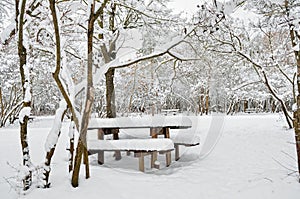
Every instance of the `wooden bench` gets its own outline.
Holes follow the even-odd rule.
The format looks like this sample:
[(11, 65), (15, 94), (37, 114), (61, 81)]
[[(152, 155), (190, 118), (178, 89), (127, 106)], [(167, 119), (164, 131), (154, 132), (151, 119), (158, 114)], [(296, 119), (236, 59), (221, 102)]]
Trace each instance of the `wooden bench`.
[(175, 136), (171, 137), (172, 141), (174, 142), (175, 152), (175, 159), (176, 161), (180, 159), (180, 153), (179, 151), (180, 145), (187, 147), (189, 147), (196, 146), (200, 144), (200, 137), (198, 133), (190, 130), (184, 130), (186, 131), (182, 132)]
[(164, 113), (164, 115), (172, 114), (170, 115), (176, 115), (179, 111), (179, 109), (163, 109), (160, 111)]
[[(134, 152), (134, 157), (139, 157), (139, 170), (144, 172), (144, 157), (147, 155), (157, 155), (157, 153), (162, 154), (166, 154), (166, 166), (169, 166), (171, 163), (171, 151), (174, 150), (174, 142), (170, 139), (123, 139), (121, 140), (88, 140), (87, 143), (89, 154), (93, 154), (98, 153), (98, 163), (103, 165), (104, 161), (104, 151), (119, 151)], [(154, 161), (151, 161), (151, 168), (158, 168)]]
[(256, 109), (254, 108), (247, 108), (245, 111), (245, 113), (249, 113), (248, 114), (252, 113), (256, 113)]

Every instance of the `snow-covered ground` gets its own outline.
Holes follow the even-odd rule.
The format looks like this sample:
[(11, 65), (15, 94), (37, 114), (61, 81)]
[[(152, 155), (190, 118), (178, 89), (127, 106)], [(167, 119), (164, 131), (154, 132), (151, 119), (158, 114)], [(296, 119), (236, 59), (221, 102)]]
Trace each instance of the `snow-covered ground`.
[[(78, 199), (87, 198), (103, 198), (107, 199), (124, 198), (136, 199), (153, 198), (226, 199), (254, 199), (280, 199), (284, 198), (291, 199), (298, 199), (300, 195), (300, 185), (297, 181), (296, 166), (296, 159), (293, 132), (292, 130), (286, 130), (284, 120), (280, 115), (250, 115), (228, 116), (213, 116), (191, 117), (194, 127), (200, 132), (201, 142), (200, 146), (188, 148), (181, 148), (182, 155), (180, 161), (174, 162), (174, 151), (172, 155), (173, 161), (170, 167), (166, 168), (163, 164), (164, 157), (160, 155), (161, 165), (161, 170), (149, 170), (149, 156), (145, 161), (146, 173), (138, 172), (138, 159), (124, 155), (121, 161), (116, 161), (112, 158), (113, 153), (106, 153), (105, 164), (99, 167), (95, 156), (90, 156), (91, 170), (91, 178), (86, 180), (82, 171), (79, 188), (73, 189), (70, 184), (70, 176), (67, 171), (68, 158), (66, 149), (68, 137), (67, 133), (68, 123), (64, 121), (62, 134), (53, 160), (51, 180), (52, 185), (50, 189), (34, 189), (25, 195), (18, 195), (5, 180), (16, 174), (13, 167), (17, 167), (21, 162), (21, 151), (18, 126), (12, 126), (0, 129), (0, 191), (2, 199), (25, 198), (29, 199), (66, 198)], [(40, 164), (43, 160), (45, 155), (44, 148), (44, 143), (53, 121), (52, 117), (36, 118), (30, 125), (29, 134), (31, 157), (34, 164)], [(219, 138), (214, 150), (210, 150), (217, 138)], [(215, 133), (221, 129), (221, 134)], [(210, 137), (206, 136), (209, 131)]]

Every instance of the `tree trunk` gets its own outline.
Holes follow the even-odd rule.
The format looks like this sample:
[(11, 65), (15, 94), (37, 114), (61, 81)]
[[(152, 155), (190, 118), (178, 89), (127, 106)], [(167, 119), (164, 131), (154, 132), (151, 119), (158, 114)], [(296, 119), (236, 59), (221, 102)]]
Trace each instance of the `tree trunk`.
[(114, 77), (115, 69), (109, 69), (105, 75), (106, 79), (106, 93), (107, 111), (107, 117), (110, 118), (115, 118), (116, 116), (115, 99), (114, 79)]
[(74, 134), (75, 129), (75, 125), (73, 119), (73, 115), (71, 118), (71, 123), (69, 129), (69, 139), (70, 137), (69, 144), (69, 150), (68, 148), (69, 152), (69, 171), (70, 173), (73, 169), (73, 165), (74, 153), (74, 140), (75, 132)]
[[(298, 173), (300, 176), (300, 51), (294, 51), (297, 67), (297, 85), (298, 89), (297, 102), (297, 109), (294, 113), (294, 126), (295, 136), (296, 146), (298, 165)], [(296, 44), (294, 42), (295, 40), (296, 42), (294, 30), (290, 28), (290, 34), (291, 40), (293, 44), (293, 48)], [(300, 177), (299, 179), (299, 184), (300, 182)]]
[(209, 94), (207, 91), (207, 94), (205, 98), (205, 114), (208, 115), (209, 107)]
[(90, 174), (89, 171), (89, 167), (87, 147), (86, 138), (87, 130), (94, 100), (95, 96), (94, 97), (93, 76), (93, 44), (94, 24), (96, 19), (101, 15), (103, 15), (103, 11), (108, 1), (109, 0), (104, 0), (99, 9), (95, 12), (95, 0), (93, 0), (91, 6), (90, 15), (88, 21), (87, 40), (88, 38), (87, 46), (88, 52), (87, 75), (87, 83), (85, 107), (84, 108), (82, 118), (79, 138), (75, 157), (74, 168), (72, 178), (72, 183), (71, 181), (73, 187), (78, 187), (79, 174), (82, 157), (83, 156), (86, 169), (86, 178), (89, 178)]
[(2, 93), (2, 89), (0, 86), (0, 127), (1, 127), (5, 124), (1, 123), (3, 122), (4, 114), (4, 107)]
[[(87, 82), (86, 97), (86, 101), (84, 107), (82, 118), (80, 132), (80, 134), (76, 151), (74, 166), (74, 168), (72, 178), (72, 186), (74, 187), (78, 187), (78, 184), (80, 168), (82, 157), (85, 153), (85, 150), (87, 150), (86, 145), (86, 137), (89, 119), (89, 118), (91, 114), (92, 106), (94, 99), (93, 77), (92, 73), (93, 65), (93, 37), (95, 16), (94, 15), (95, 6), (93, 1), (93, 3), (91, 6), (90, 14), (88, 22), (88, 30), (87, 34), (88, 40), (87, 46), (88, 44), (88, 53), (87, 76)], [(86, 161), (86, 157), (84, 158), (84, 162), (86, 165), (87, 168), (88, 166), (88, 161)], [(89, 175), (87, 171), (86, 176), (86, 178), (89, 178)], [(88, 171), (88, 169), (85, 170)]]
[(264, 82), (270, 92), (276, 99), (277, 100), (278, 100), (281, 105), (281, 107), (285, 116), (287, 123), (289, 127), (289, 128), (293, 128), (292, 119), (283, 100), (279, 97), (277, 95), (270, 84), (266, 75), (264, 71), (262, 73), (265, 81)]
[[(298, 88), (297, 103), (297, 109), (294, 113), (294, 124), (295, 138), (296, 146), (298, 165), (298, 171), (299, 177), (300, 175), (300, 52), (299, 50), (296, 57), (297, 61), (297, 84)], [(299, 178), (299, 184), (300, 182), (300, 177)]]
[[(74, 122), (77, 129), (79, 129), (79, 121), (76, 115), (76, 113), (72, 102), (60, 79), (61, 61), (61, 55), (60, 36), (58, 22), (57, 15), (55, 7), (55, 0), (49, 0), (49, 5), (51, 13), (53, 20), (53, 24), (55, 32), (56, 48), (56, 68), (53, 74), (52, 74), (55, 81), (63, 97), (66, 102), (68, 107), (70, 110), (72, 114), (72, 119)], [(45, 165), (48, 167), (49, 165), (49, 171), (45, 170), (45, 172), (47, 176), (45, 178), (46, 182), (46, 186), (44, 187), (49, 187), (49, 183), (48, 180), (50, 173), (50, 167), (51, 159), (54, 153), (55, 149), (55, 147), (48, 151), (47, 152)], [(69, 171), (72, 170), (69, 165)], [(73, 140), (71, 138), (70, 140), (74, 142), (74, 137)], [(73, 146), (70, 143), (70, 147)], [(70, 152), (71, 152), (71, 148), (70, 148)], [(72, 155), (71, 158), (73, 158)]]
[[(300, 175), (300, 51), (294, 50), (294, 52), (297, 68), (297, 83), (298, 91), (297, 100), (296, 105), (297, 103), (297, 109), (294, 113), (294, 122), (293, 120), (295, 135), (296, 149), (297, 155), (298, 171), (299, 177)], [(294, 47), (297, 45), (299, 45), (299, 38), (300, 37), (296, 38), (297, 36), (295, 28), (296, 27), (292, 24), (293, 20), (290, 20), (290, 12), (289, 14), (290, 8), (291, 5), (290, 5), (288, 0), (285, 0), (285, 6), (287, 18), (289, 22), (289, 33), (291, 41), (292, 47)], [(300, 182), (300, 176), (299, 178), (299, 184)], [(298, 40), (298, 44), (297, 42)]]
[[(25, 14), (26, 0), (22, 0), (22, 2), (20, 10), (19, 27), (18, 42), (18, 52), (20, 64), (21, 83), (22, 87), (24, 100), (22, 109), (25, 110), (26, 108), (30, 108), (31, 104), (31, 99), (26, 99), (25, 101), (26, 89), (30, 89), (24, 84), (28, 84), (30, 83), (28, 78), (26, 77), (25, 70), (26, 65), (27, 53), (26, 49), (23, 44), (23, 30), (24, 18)], [(31, 162), (29, 153), (29, 149), (27, 137), (27, 132), (28, 114), (25, 114), (24, 118), (20, 118), (20, 136), (22, 149), (23, 159), (23, 165), (27, 167), (31, 167)], [(32, 181), (31, 171), (29, 169), (29, 172), (25, 177), (23, 180), (23, 188), (24, 190), (28, 190), (30, 188)]]

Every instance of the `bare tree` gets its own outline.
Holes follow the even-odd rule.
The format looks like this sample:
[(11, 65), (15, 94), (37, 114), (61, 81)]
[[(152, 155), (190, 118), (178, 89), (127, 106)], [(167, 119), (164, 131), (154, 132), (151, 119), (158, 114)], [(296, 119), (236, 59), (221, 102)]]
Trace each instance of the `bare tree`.
[[(286, 15), (289, 31), (290, 39), (293, 49), (296, 63), (297, 67), (297, 80), (298, 94), (296, 98), (296, 109), (294, 112), (294, 126), (295, 136), (296, 146), (298, 165), (298, 171), (299, 177), (300, 175), (300, 39), (299, 22), (297, 25), (297, 21), (298, 21), (300, 16), (296, 16), (296, 13), (291, 13), (291, 9), (300, 9), (300, 3), (296, 4), (295, 2), (287, 0), (285, 0), (284, 3), (285, 15)], [(299, 184), (300, 182), (300, 177), (299, 178)], [(296, 27), (298, 24), (298, 28)]]
[[(23, 165), (28, 167), (28, 173), (23, 181), (24, 186), (24, 190), (28, 190), (30, 188), (32, 181), (31, 173), (30, 169), (29, 169), (32, 165), (29, 152), (29, 147), (27, 137), (27, 125), (31, 108), (30, 80), (29, 77), (30, 69), (27, 65), (27, 50), (24, 45), (23, 42), (24, 19), (25, 13), (26, 4), (26, 0), (22, 0), (21, 7), (17, 9), (20, 10), (20, 14), (18, 22), (19, 22), (18, 35), (18, 52), (20, 64), (21, 83), (23, 92), (23, 107), (19, 115), (20, 125), (20, 133), (22, 150), (23, 158)], [(16, 2), (16, 6), (18, 7), (18, 2)]]
[(104, 0), (100, 7), (96, 10), (95, 0), (93, 0), (89, 11), (90, 13), (88, 21), (87, 40), (88, 50), (87, 77), (86, 94), (84, 107), (81, 124), (80, 129), (80, 133), (78, 143), (76, 150), (76, 154), (75, 158), (74, 169), (72, 177), (72, 187), (78, 187), (78, 181), (81, 161), (83, 156), (86, 167), (86, 178), (89, 178), (90, 174), (89, 173), (89, 168), (88, 155), (86, 146), (86, 138), (87, 130), (94, 100), (95, 94), (94, 95), (93, 76), (93, 48), (94, 28), (95, 22), (100, 15), (103, 15), (103, 11), (105, 7), (109, 0)]
[[(79, 120), (76, 113), (75, 108), (69, 94), (64, 86), (64, 84), (60, 78), (61, 74), (61, 68), (67, 66), (61, 66), (61, 49), (60, 34), (57, 15), (56, 10), (56, 4), (55, 0), (49, 0), (49, 5), (51, 13), (53, 20), (53, 24), (55, 33), (56, 49), (56, 65), (55, 70), (52, 75), (64, 99), (60, 104), (60, 106), (56, 113), (55, 123), (54, 123), (52, 128), (48, 136), (46, 143), (47, 147), (47, 151), (45, 160), (44, 177), (44, 187), (47, 188), (50, 186), (49, 179), (51, 168), (50, 169), (51, 160), (54, 154), (57, 142), (61, 132), (60, 126), (64, 116), (67, 110), (67, 106), (70, 110), (72, 115), (72, 123), (74, 122), (77, 129), (79, 129)], [(70, 155), (71, 157), (69, 163), (69, 171), (71, 171), (73, 164), (73, 158), (74, 136), (70, 140)], [(54, 136), (57, 139), (51, 140)], [(64, 100), (66, 103), (65, 105)]]

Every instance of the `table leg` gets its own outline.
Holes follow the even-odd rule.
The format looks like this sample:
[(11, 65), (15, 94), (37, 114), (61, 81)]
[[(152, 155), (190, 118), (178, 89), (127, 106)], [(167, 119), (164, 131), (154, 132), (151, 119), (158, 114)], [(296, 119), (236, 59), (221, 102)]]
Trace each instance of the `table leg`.
[[(100, 164), (100, 165), (104, 164), (104, 151), (99, 151), (98, 154), (98, 164)], [(98, 139), (100, 140), (104, 140), (104, 129), (98, 129)]]
[[(151, 152), (151, 168), (154, 168), (155, 167), (155, 163), (157, 160), (157, 152), (153, 152), (152, 154)], [(155, 139), (156, 138), (158, 137), (159, 129), (155, 128), (150, 128), (150, 133), (151, 137)]]
[(177, 144), (175, 144), (175, 159), (177, 162), (180, 158), (179, 151), (179, 145)]
[(144, 153), (140, 153), (139, 156), (139, 170), (143, 172), (144, 172)]
[(103, 163), (104, 165), (104, 151), (99, 151), (98, 154), (98, 164), (102, 165)]
[(157, 168), (157, 165), (156, 167), (155, 163), (157, 160), (158, 152), (156, 151), (154, 152), (152, 152), (151, 155), (151, 168)]
[[(166, 165), (167, 167), (170, 166), (171, 162), (171, 151), (170, 151), (166, 153)], [(170, 138), (170, 134), (169, 129), (170, 128), (164, 127), (163, 134), (164, 132), (164, 137), (166, 138)]]
[(171, 152), (170, 151), (166, 153), (166, 165), (167, 167), (170, 166), (171, 162)]

